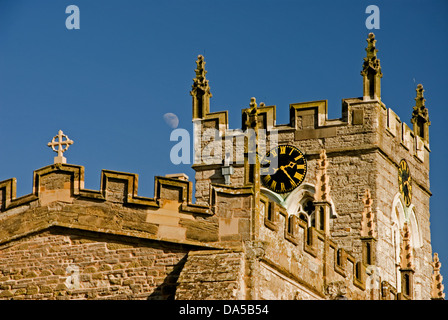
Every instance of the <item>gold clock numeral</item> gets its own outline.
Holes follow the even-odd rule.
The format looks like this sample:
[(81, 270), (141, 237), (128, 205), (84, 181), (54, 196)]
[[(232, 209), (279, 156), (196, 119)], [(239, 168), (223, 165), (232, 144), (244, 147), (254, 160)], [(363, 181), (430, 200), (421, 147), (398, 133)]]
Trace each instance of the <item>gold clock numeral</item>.
[(280, 185), (280, 190), (281, 192), (285, 192), (286, 190), (284, 183), (282, 182)]
[(301, 158), (303, 158), (303, 155), (301, 154), (295, 158), (293, 159), (296, 161)]
[(285, 154), (286, 152), (286, 146), (280, 146), (280, 154)]
[(276, 187), (277, 182), (274, 180), (272, 180), (270, 187), (271, 189), (275, 189)]
[(295, 178), (299, 180), (301, 180), (302, 179), (304, 175), (298, 172), (297, 171), (294, 175), (294, 179)]
[(300, 170), (304, 170), (305, 168), (305, 164), (296, 164), (297, 169)]

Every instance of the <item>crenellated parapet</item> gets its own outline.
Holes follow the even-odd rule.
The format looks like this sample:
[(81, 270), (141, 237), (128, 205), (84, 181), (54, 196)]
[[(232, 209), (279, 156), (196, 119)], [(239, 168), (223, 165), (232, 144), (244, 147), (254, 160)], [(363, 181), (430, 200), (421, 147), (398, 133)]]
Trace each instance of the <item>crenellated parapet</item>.
[(154, 198), (138, 196), (138, 174), (102, 170), (100, 190), (84, 189), (84, 167), (70, 164), (54, 164), (34, 171), (33, 190), (31, 194), (16, 198), (16, 179), (11, 179), (0, 182), (0, 243), (6, 242), (19, 237), (55, 226), (140, 237), (148, 239), (204, 245), (218, 241), (218, 225), (209, 207), (192, 203), (192, 182), (181, 178), (163, 177), (155, 177)]
[[(412, 157), (429, 167), (429, 127), (430, 123), (423, 93), (423, 87), (420, 83), (416, 88), (417, 93), (411, 119), (412, 129), (398, 117), (396, 113), (381, 101), (381, 92), (380, 80), (383, 76), (377, 53), (375, 34), (370, 33), (367, 39), (367, 46), (362, 71), (364, 89), (362, 97), (356, 98), (342, 99), (342, 116), (337, 119), (329, 119), (327, 100), (294, 103), (289, 105), (290, 115), (289, 123), (283, 124), (276, 124), (276, 106), (263, 103), (257, 108), (257, 117), (258, 129), (267, 130), (267, 136), (272, 130), (279, 133), (279, 143), (294, 141), (298, 144), (306, 144), (307, 154), (318, 155), (320, 149), (316, 143), (318, 139), (325, 139), (330, 142), (326, 148), (328, 154), (354, 148), (369, 150), (373, 148), (380, 148), (383, 152), (394, 154), (396, 150), (388, 151), (389, 145), (395, 144), (402, 149), (401, 156), (406, 152)], [(242, 109), (242, 125), (240, 129), (229, 130), (227, 111), (210, 113), (209, 103), (204, 103), (208, 107), (200, 109), (194, 97), (193, 108), (193, 121), (198, 128), (195, 132), (199, 133), (210, 127), (219, 130), (220, 136), (215, 139), (224, 139), (229, 136), (235, 135), (235, 130), (240, 130), (244, 132), (248, 129), (246, 117), (251, 107)], [(195, 90), (209, 92), (208, 80), (205, 80), (204, 58), (199, 56), (196, 72), (197, 76), (194, 80), (192, 95), (197, 95)], [(361, 138), (350, 140), (350, 135), (356, 135)], [(236, 162), (235, 153), (231, 161)], [(195, 161), (196, 166), (204, 163)], [(221, 158), (225, 157), (224, 151)]]
[(286, 276), (295, 281), (311, 296), (329, 299), (327, 288), (332, 286), (336, 283), (342, 283), (349, 299), (364, 299), (371, 293), (367, 288), (367, 280), (369, 276), (366, 272), (366, 266), (362, 261), (358, 261), (355, 257), (339, 246), (327, 236), (325, 232), (308, 225), (295, 215), (289, 215), (281, 205), (263, 196), (260, 200), (262, 210), (259, 215), (260, 223), (263, 223), (259, 232), (259, 240), (267, 244), (261, 264), (266, 264), (271, 271)]

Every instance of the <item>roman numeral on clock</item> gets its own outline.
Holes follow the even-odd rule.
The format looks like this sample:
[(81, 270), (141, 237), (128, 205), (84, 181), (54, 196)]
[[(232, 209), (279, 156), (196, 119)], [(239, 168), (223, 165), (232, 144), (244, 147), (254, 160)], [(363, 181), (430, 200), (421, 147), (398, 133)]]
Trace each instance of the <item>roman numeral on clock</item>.
[(282, 181), (280, 189), (281, 192), (285, 192), (286, 190), (284, 183)]
[(301, 180), (304, 176), (304, 175), (298, 172), (297, 171), (294, 175), (294, 179), (295, 178), (299, 180)]

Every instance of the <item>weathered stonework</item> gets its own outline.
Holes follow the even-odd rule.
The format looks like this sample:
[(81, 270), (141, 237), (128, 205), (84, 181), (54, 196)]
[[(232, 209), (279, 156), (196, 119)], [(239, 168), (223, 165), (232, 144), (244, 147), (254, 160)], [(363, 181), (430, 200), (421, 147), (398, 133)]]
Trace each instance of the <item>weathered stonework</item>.
[[(185, 175), (155, 177), (154, 198), (138, 196), (138, 174), (102, 170), (100, 190), (84, 189), (84, 167), (58, 162), (35, 171), (32, 194), (17, 198), (15, 178), (0, 182), (0, 299), (330, 299), (438, 299), (444, 296), (439, 262), (432, 263), (429, 206), (429, 119), (422, 88), (418, 87), (412, 130), (381, 101), (380, 80), (382, 73), (373, 34), (370, 34), (363, 69), (363, 97), (342, 100), (342, 118), (328, 120), (326, 100), (290, 104), (289, 124), (276, 124), (276, 106), (257, 105), (255, 98), (242, 110), (242, 130), (229, 130), (227, 112), (210, 112), (211, 90), (206, 75), (204, 58), (199, 56), (192, 91), (194, 132), (202, 133), (214, 128), (219, 134), (206, 141), (195, 136), (196, 156), (209, 147), (211, 141), (227, 141), (233, 148), (230, 154), (222, 143), (222, 159), (196, 158), (192, 167), (195, 171), (195, 188)], [(250, 151), (266, 152), (275, 141), (274, 132), (278, 133), (278, 144), (292, 144), (304, 153), (308, 166), (306, 177), (301, 185), (288, 194), (276, 194), (260, 185), (259, 158), (251, 162)], [(403, 158), (410, 165), (412, 178), (412, 204), (406, 207), (398, 185), (398, 165)], [(258, 136), (266, 128), (269, 140), (266, 146), (258, 144), (251, 145), (243, 138), (251, 128)], [(403, 265), (400, 256), (412, 257), (412, 265)]]
[[(54, 228), (44, 231), (2, 246), (0, 256), (2, 263), (0, 269), (1, 297), (19, 299), (173, 299), (176, 288), (176, 282), (186, 258), (188, 248), (176, 246), (171, 246), (158, 242), (112, 236), (100, 236), (95, 233), (82, 231), (69, 232), (62, 228)], [(78, 268), (78, 273), (71, 273), (70, 268), (74, 266)], [(67, 279), (74, 280), (67, 284)]]

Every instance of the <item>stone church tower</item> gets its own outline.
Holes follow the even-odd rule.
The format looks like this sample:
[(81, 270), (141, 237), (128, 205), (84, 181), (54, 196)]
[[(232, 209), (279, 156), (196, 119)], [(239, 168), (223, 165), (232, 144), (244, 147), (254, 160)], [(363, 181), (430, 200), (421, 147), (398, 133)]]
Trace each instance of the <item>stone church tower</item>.
[(290, 104), (290, 121), (286, 124), (276, 124), (276, 106), (259, 103), (253, 97), (242, 113), (241, 129), (229, 129), (227, 111), (211, 112), (210, 101), (212, 94), (206, 75), (204, 56), (198, 56), (191, 94), (193, 103), (195, 189), (185, 174), (178, 174), (155, 178), (154, 198), (138, 197), (138, 174), (102, 170), (100, 191), (84, 189), (84, 167), (67, 163), (62, 154), (73, 142), (60, 131), (49, 145), (58, 153), (53, 164), (35, 171), (32, 194), (15, 198), (15, 178), (0, 182), (0, 298), (7, 299), (341, 299), (389, 300), (408, 299), (444, 299), (440, 262), (431, 249), (429, 200), (431, 195), (429, 183), (429, 118), (422, 85), (418, 85), (411, 119), (412, 129), (381, 101), (381, 66), (377, 54), (375, 35), (370, 33), (367, 40), (366, 56), (362, 65), (363, 97), (343, 99), (341, 119), (328, 119), (326, 100)]
[[(196, 172), (196, 198), (199, 203), (210, 203), (210, 183), (227, 184), (229, 188), (242, 188), (253, 182), (260, 202), (265, 204), (257, 209), (264, 218), (264, 224), (269, 227), (268, 211), (278, 207), (280, 220), (287, 219), (287, 231), (294, 231), (298, 224), (304, 228), (314, 227), (320, 236), (329, 238), (339, 249), (335, 259), (345, 260), (347, 253), (362, 264), (358, 266), (365, 269), (368, 278), (367, 287), (381, 289), (382, 297), (397, 296), (415, 299), (430, 299), (432, 263), (429, 215), (429, 199), (431, 195), (429, 184), (429, 119), (421, 83), (416, 89), (416, 96), (411, 119), (412, 129), (381, 101), (381, 79), (383, 75), (377, 53), (375, 35), (370, 33), (367, 40), (366, 56), (362, 67), (363, 93), (362, 98), (351, 98), (342, 100), (342, 119), (327, 119), (327, 100), (290, 104), (290, 123), (282, 125), (276, 124), (276, 106), (257, 105), (253, 97), (249, 108), (242, 111), (242, 130), (228, 130), (227, 112), (209, 112), (210, 88), (206, 79), (203, 56), (199, 56), (197, 74), (191, 93), (193, 97), (193, 117), (198, 133), (214, 127), (219, 134), (218, 139), (237, 140), (251, 126), (266, 130), (268, 137), (272, 130), (278, 135), (278, 145), (293, 145), (306, 155), (308, 170), (304, 182), (290, 193), (277, 193), (264, 186), (260, 180), (258, 164), (254, 163), (255, 169), (251, 169), (248, 160), (247, 150), (239, 150), (234, 140), (233, 165), (223, 166), (225, 155), (210, 165), (198, 160), (193, 167)], [(275, 253), (276, 259), (289, 259), (289, 265), (294, 263), (294, 254), (272, 245), (273, 239), (269, 232), (253, 226), (248, 239), (261, 238), (271, 244), (265, 251)], [(406, 182), (399, 176), (401, 163), (406, 163), (410, 179)], [(237, 154), (245, 154), (244, 162), (237, 163)], [(200, 154), (205, 146), (197, 143), (196, 154)], [(270, 216), (277, 224), (273, 230), (279, 231), (277, 218)], [(198, 83), (204, 83), (201, 90)], [(226, 155), (224, 147), (221, 154)]]

